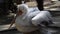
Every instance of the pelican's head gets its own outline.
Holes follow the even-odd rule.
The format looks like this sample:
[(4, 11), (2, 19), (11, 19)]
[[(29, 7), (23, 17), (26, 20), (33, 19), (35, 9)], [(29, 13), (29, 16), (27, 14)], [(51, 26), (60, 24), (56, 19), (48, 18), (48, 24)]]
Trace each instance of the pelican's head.
[(17, 9), (21, 14), (26, 13), (27, 13), (28, 9), (28, 5), (24, 4), (21, 4), (17, 6)]

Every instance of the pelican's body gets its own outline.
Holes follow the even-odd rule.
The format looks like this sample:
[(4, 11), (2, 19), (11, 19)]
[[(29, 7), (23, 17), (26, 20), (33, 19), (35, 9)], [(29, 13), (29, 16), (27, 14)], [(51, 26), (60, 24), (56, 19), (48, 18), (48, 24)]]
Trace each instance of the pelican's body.
[(51, 19), (51, 16), (49, 12), (47, 11), (40, 11), (36, 8), (27, 8), (29, 7), (25, 4), (22, 4), (17, 6), (19, 12), (19, 10), (20, 10), (24, 13), (16, 17), (15, 24), (17, 29), (22, 32), (30, 32), (34, 31), (38, 29), (38, 26), (37, 28), (38, 24), (39, 24), (43, 21), (45, 21), (49, 23), (49, 19)]

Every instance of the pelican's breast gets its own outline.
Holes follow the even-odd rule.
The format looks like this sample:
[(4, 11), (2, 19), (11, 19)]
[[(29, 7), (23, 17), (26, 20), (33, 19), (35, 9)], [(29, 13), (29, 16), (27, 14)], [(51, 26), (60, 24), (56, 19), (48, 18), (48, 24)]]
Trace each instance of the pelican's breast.
[(15, 22), (17, 22), (15, 24), (17, 29), (19, 30), (17, 31), (25, 32), (29, 32), (34, 31), (38, 29), (37, 27), (33, 26), (25, 19), (26, 20), (22, 19), (23, 18), (19, 16), (17, 17)]

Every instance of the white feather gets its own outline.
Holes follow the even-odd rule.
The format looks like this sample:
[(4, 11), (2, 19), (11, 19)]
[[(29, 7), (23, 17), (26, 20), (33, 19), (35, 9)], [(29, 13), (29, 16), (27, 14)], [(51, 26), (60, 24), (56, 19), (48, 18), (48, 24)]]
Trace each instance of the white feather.
[(32, 24), (34, 24), (36, 26), (40, 24), (41, 24), (41, 22), (45, 21), (49, 23), (50, 23), (49, 20), (52, 20), (51, 13), (50, 15), (49, 11), (42, 11), (33, 18), (32, 19)]

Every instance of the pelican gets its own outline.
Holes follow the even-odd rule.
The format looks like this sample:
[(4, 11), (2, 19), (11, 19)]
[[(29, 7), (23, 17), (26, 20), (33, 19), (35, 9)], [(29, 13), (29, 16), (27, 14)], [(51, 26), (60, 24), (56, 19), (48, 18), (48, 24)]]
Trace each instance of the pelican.
[[(19, 4), (21, 5), (17, 5), (17, 12), (18, 10), (17, 17), (12, 21), (15, 22), (16, 27), (18, 31), (23, 32), (29, 32), (36, 31), (36, 30), (40, 28), (38, 27), (37, 27), (39, 22), (39, 24), (43, 21), (45, 21), (49, 23), (49, 18), (51, 21), (51, 16), (49, 12), (47, 11), (41, 11), (37, 9), (39, 8), (29, 8), (28, 5), (24, 4)], [(40, 23), (40, 21), (41, 21), (41, 22)], [(12, 24), (13, 24), (13, 23), (12, 22)]]

